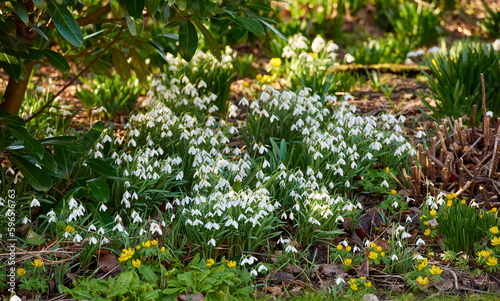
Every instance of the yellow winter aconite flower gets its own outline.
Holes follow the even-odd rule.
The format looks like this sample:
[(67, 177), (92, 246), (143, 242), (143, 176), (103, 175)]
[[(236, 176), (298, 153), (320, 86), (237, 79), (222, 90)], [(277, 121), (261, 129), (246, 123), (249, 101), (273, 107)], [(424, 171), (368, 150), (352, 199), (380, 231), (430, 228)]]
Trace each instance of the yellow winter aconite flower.
[(391, 190), (391, 194), (393, 195), (397, 194), (397, 191), (395, 190)]
[(279, 67), (280, 66), (282, 62), (280, 58), (273, 58), (270, 60), (270, 64), (275, 67)]
[(207, 262), (206, 267), (208, 268), (212, 267), (215, 263), (215, 260), (211, 258), (207, 260)]
[(352, 283), (350, 286), (350, 288), (354, 291), (358, 290), (358, 285), (356, 283)]
[(373, 260), (377, 259), (378, 255), (378, 253), (371, 251), (370, 252), (368, 257)]
[(436, 216), (437, 212), (437, 211), (433, 209), (433, 210), (430, 211), (430, 215), (432, 216)]
[(236, 261), (229, 261), (229, 263), (227, 264), (229, 268), (233, 268), (236, 267)]
[(383, 252), (380, 253), (381, 257), (385, 257), (385, 253)]
[(245, 81), (244, 83), (243, 81), (243, 85), (244, 87), (248, 87), (251, 85), (249, 83)]
[(256, 79), (259, 80), (261, 80), (263, 76), (262, 77), (262, 73), (261, 75), (260, 73), (256, 75)]
[(437, 265), (432, 265), (432, 266), (429, 270), (432, 275), (439, 275), (444, 271), (441, 268), (436, 266)]
[(337, 248), (338, 251), (340, 251), (344, 248), (343, 247), (342, 245), (338, 245)]
[(141, 261), (138, 259), (134, 260), (132, 260), (132, 263), (134, 267), (139, 268), (141, 264)]
[(463, 199), (461, 202), (462, 205), (465, 205), (466, 203), (465, 199), (464, 201)]
[(347, 246), (346, 249), (347, 252), (350, 252), (352, 248), (349, 246)]
[(43, 265), (43, 260), (41, 259), (34, 259), (33, 263), (32, 261), (32, 265), (33, 265), (38, 268), (42, 267)]
[(493, 207), (491, 210), (491, 212), (495, 213), (495, 211), (496, 213), (498, 209), (497, 208), (497, 207)]
[(155, 246), (159, 243), (158, 242), (155, 238), (155, 240), (151, 241), (151, 245)]
[(142, 245), (143, 247), (147, 248), (151, 247), (151, 241), (145, 241), (147, 242), (143, 242)]
[(491, 239), (491, 243), (493, 246), (500, 245), (500, 237), (495, 237)]
[(420, 260), (418, 265), (416, 266), (419, 271), (425, 268), (426, 266), (427, 268), (428, 262), (427, 258), (422, 259), (424, 260)]
[(494, 257), (488, 257), (488, 259), (486, 263), (487, 265), (492, 266), (492, 267), (497, 265), (498, 264), (498, 260)]
[(493, 234), (498, 234), (499, 232), (499, 230), (497, 226), (493, 227), (492, 227), (488, 230)]
[(75, 228), (70, 225), (67, 225), (65, 231), (69, 233), (70, 233), (74, 232)]
[(26, 274), (26, 270), (22, 268), (18, 268), (20, 269), (17, 269), (17, 274), (21, 276), (25, 275)]
[(371, 281), (369, 281), (365, 283), (365, 286), (369, 288), (373, 286), (372, 285)]
[(451, 208), (453, 204), (453, 202), (451, 199), (447, 201), (447, 206)]
[(386, 173), (389, 173), (389, 167), (386, 167), (385, 170)]
[(422, 286), (427, 284), (429, 282), (428, 277), (423, 278), (422, 276), (419, 276), (416, 280), (420, 286), (421, 284)]
[(447, 194), (447, 199), (451, 199), (452, 197), (452, 195), (451, 194)]
[(433, 57), (431, 60), (433, 65), (436, 67), (437, 67), (437, 63), (435, 59)]
[(457, 196), (457, 194), (455, 193), (453, 193), (451, 194), (453, 198), (456, 198)]
[(318, 56), (318, 54), (313, 52), (307, 54), (313, 59), (316, 59)]
[(372, 249), (376, 249), (377, 247), (377, 246), (373, 241), (370, 245), (370, 246)]
[(161, 247), (160, 251), (163, 252), (165, 251), (165, 247), (163, 247), (165, 246)]
[(479, 257), (486, 258), (492, 255), (493, 251), (491, 250), (483, 250), (477, 253), (477, 254)]
[(351, 266), (352, 262), (352, 259), (348, 258), (349, 259), (345, 259), (344, 264), (347, 266)]
[(382, 251), (382, 247), (381, 246), (377, 246), (376, 249), (376, 251), (381, 252)]
[(124, 249), (123, 248), (122, 253), (118, 259), (121, 262), (126, 261), (132, 257), (135, 253), (135, 250), (133, 250), (130, 248), (126, 249)]
[(138, 251), (141, 249), (141, 246), (138, 245), (134, 248)]
[(429, 228), (427, 228), (424, 233), (424, 235), (429, 236), (431, 233), (431, 229)]

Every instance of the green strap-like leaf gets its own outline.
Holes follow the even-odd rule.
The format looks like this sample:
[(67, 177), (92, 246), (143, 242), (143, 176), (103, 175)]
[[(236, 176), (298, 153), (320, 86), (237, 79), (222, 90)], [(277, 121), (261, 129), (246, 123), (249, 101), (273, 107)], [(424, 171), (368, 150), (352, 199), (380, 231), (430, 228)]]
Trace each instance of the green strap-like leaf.
[(83, 34), (80, 27), (78, 23), (71, 12), (63, 5), (58, 5), (52, 0), (47, 1), (49, 15), (50, 15), (58, 31), (68, 42), (77, 47), (82, 47), (83, 41)]
[(271, 30), (282, 39), (287, 42), (288, 42), (288, 41), (284, 35), (270, 24), (263, 20), (260, 20), (263, 24)]
[(104, 129), (105, 125), (103, 122), (99, 121), (94, 124), (94, 125), (90, 131), (88, 131), (86, 135), (82, 138), (81, 143), (84, 146), (88, 149), (90, 149), (95, 143), (100, 136), (102, 132)]
[(179, 36), (179, 40), (180, 52), (182, 56), (186, 61), (190, 61), (194, 55), (196, 51), (198, 44), (198, 38), (196, 30), (194, 26), (191, 21), (184, 19), (181, 23), (180, 27)]
[(68, 73), (70, 71), (70, 67), (68, 63), (64, 57), (60, 54), (54, 51), (48, 50), (43, 50), (43, 55), (48, 59), (51, 64), (62, 72), (64, 73)]
[(11, 1), (11, 3), (15, 11), (15, 12), (21, 20), (26, 25), (28, 25), (29, 21), (29, 17), (28, 12), (26, 8), (23, 4), (16, 1)]
[(16, 81), (18, 81), (21, 75), (21, 68), (19, 60), (16, 57), (0, 52), (0, 65), (9, 76), (11, 77)]
[(25, 180), (35, 189), (39, 191), (45, 191), (49, 190), (52, 186), (52, 179), (46, 172), (39, 168), (29, 161), (21, 157), (15, 156), (10, 157), (11, 162), (15, 165), (15, 167), (19, 169), (23, 175)]
[(212, 53), (219, 62), (222, 60), (221, 53), (221, 51), (219, 45), (215, 39), (212, 35), (206, 28), (204, 25), (199, 22), (195, 21), (194, 22), (198, 27), (202, 33), (208, 46)]
[(118, 48), (114, 47), (111, 49), (112, 55), (112, 61), (115, 67), (117, 72), (122, 78), (126, 80), (130, 77), (131, 73), (130, 66), (123, 52), (118, 49)]
[(139, 53), (134, 49), (129, 49), (132, 60), (131, 64), (136, 74), (139, 81), (143, 86), (147, 87), (148, 68), (145, 62), (145, 61)]
[(265, 33), (263, 26), (256, 20), (248, 17), (243, 17), (237, 16), (235, 19), (236, 22), (249, 31), (253, 33), (258, 34), (264, 35)]
[(85, 161), (92, 169), (101, 175), (106, 176), (112, 176), (116, 177), (117, 175), (112, 166), (107, 163), (104, 161), (96, 159), (89, 159)]
[(161, 2), (161, 1), (162, 0), (148, 0), (147, 7), (149, 13), (150, 13), (153, 17), (158, 10)]
[(8, 125), (7, 128), (16, 138), (23, 141), (22, 143), (27, 150), (36, 155), (40, 158), (43, 158), (44, 153), (44, 149), (42, 145), (39, 141), (32, 137), (24, 127), (13, 125)]
[(87, 181), (87, 184), (89, 191), (94, 197), (98, 202), (107, 203), (109, 198), (110, 192), (110, 190), (106, 183), (106, 182), (101, 179), (95, 179)]
[(145, 0), (126, 0), (126, 7), (129, 15), (135, 18), (140, 18), (144, 9), (145, 5)]

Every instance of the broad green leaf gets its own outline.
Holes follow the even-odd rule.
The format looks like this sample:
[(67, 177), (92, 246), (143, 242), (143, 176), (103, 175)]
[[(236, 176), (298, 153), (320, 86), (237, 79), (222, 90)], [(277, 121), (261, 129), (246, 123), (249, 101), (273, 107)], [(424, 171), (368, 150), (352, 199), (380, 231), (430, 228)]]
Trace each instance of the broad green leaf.
[(116, 177), (117, 175), (113, 167), (106, 162), (101, 160), (95, 159), (89, 159), (84, 162), (89, 166), (95, 171), (101, 175), (106, 176), (111, 176)]
[(65, 174), (67, 178), (69, 178), (69, 174), (72, 172), (74, 164), (74, 157), (73, 153), (69, 151), (65, 148), (60, 146), (54, 146), (54, 157), (57, 163), (60, 170)]
[(32, 245), (36, 245), (38, 246), (42, 244), (46, 241), (46, 239), (35, 232), (31, 229), (30, 229), (26, 235), (26, 242), (27, 242)]
[(48, 0), (48, 12), (52, 19), (57, 30), (68, 42), (77, 47), (82, 47), (83, 39), (83, 34), (80, 27), (78, 23), (75, 19), (72, 13), (68, 10), (66, 6), (62, 5), (58, 5), (52, 0)]
[(39, 36), (40, 36), (47, 41), (49, 41), (49, 39), (41, 29), (37, 26), (31, 22), (29, 22), (29, 26), (39, 34)]
[(110, 0), (111, 11), (112, 11), (114, 17), (117, 18), (121, 18), (125, 17), (125, 10), (120, 5), (120, 1), (118, 0)]
[(39, 141), (42, 145), (47, 146), (59, 146), (69, 151), (77, 153), (86, 153), (87, 149), (82, 145), (75, 142), (76, 138), (75, 136), (57, 136), (59, 137), (55, 137), (40, 139)]
[(207, 44), (212, 53), (220, 63), (222, 59), (221, 55), (221, 51), (219, 45), (215, 39), (212, 35), (206, 28), (204, 25), (199, 22), (195, 21), (194, 22), (198, 27), (202, 33), (205, 38), (205, 41)]
[(150, 13), (153, 17), (158, 10), (161, 2), (161, 1), (162, 0), (148, 0), (147, 7), (149, 13)]
[[(26, 25), (28, 25), (29, 21), (29, 17), (28, 12), (26, 8), (22, 3), (15, 1), (11, 1), (11, 3), (15, 11), (15, 12), (21, 20)], [(22, 0), (18, 0), (20, 1)]]
[(241, 41), (240, 40), (247, 35), (248, 31), (249, 30), (247, 30), (241, 26), (236, 26), (233, 31), (232, 34), (233, 38), (237, 41)]
[(110, 191), (110, 190), (106, 182), (101, 179), (95, 179), (87, 181), (87, 185), (90, 193), (95, 197), (97, 201), (104, 203), (107, 203), (109, 199)]
[(49, 190), (52, 186), (52, 178), (44, 171), (29, 161), (21, 157), (15, 156), (11, 156), (10, 159), (13, 164), (20, 170), (24, 177), (24, 180), (30, 184), (35, 190), (41, 191), (45, 191)]
[(143, 86), (147, 87), (147, 83), (148, 69), (144, 59), (135, 49), (129, 49), (132, 60), (131, 64), (136, 74), (139, 81)]
[(42, 50), (44, 56), (48, 59), (51, 64), (59, 70), (64, 73), (68, 73), (70, 71), (70, 67), (68, 63), (64, 57), (60, 54), (54, 51), (48, 50)]
[(141, 266), (139, 271), (145, 281), (151, 284), (157, 284), (158, 280), (158, 277), (150, 267), (146, 265), (142, 265), (144, 266)]
[(44, 11), (47, 9), (47, 1), (45, 0), (33, 0), (34, 4), (36, 5), (39, 10)]
[(126, 14), (125, 18), (127, 26), (127, 27), (129, 30), (130, 34), (134, 35), (132, 36), (137, 36), (136, 22), (135, 21), (129, 14)]
[(176, 40), (179, 40), (179, 36), (175, 34), (169, 33), (163, 33), (165, 34), (161, 34), (157, 35), (160, 36)]
[(8, 75), (14, 79), (16, 81), (18, 81), (21, 75), (21, 64), (17, 58), (13, 56), (0, 52), (0, 65)]
[(288, 41), (284, 35), (278, 30), (275, 28), (270, 24), (263, 20), (259, 20), (267, 27), (282, 39), (287, 42), (288, 42)]
[(0, 121), (2, 121), (6, 123), (6, 124), (10, 124), (18, 126), (23, 126), (25, 125), (25, 121), (21, 118), (19, 116), (13, 115), (5, 111), (1, 110), (0, 111)]
[(148, 43), (153, 46), (158, 54), (168, 63), (168, 61), (166, 57), (165, 52), (162, 47), (162, 46), (158, 44), (158, 43), (153, 40), (149, 40)]
[(42, 158), (43, 158), (44, 153), (44, 149), (42, 144), (36, 139), (32, 137), (24, 127), (13, 125), (7, 125), (7, 129), (18, 139), (23, 141), (22, 143), (27, 150), (36, 155), (41, 159)]
[(102, 132), (104, 129), (105, 125), (103, 122), (99, 121), (94, 124), (94, 125), (90, 131), (88, 131), (86, 135), (82, 138), (81, 143), (84, 146), (88, 149), (89, 149), (93, 146), (100, 136)]
[(140, 18), (142, 15), (145, 5), (145, 0), (126, 0), (126, 5), (127, 11), (129, 15), (135, 18)]
[(194, 55), (198, 46), (198, 38), (196, 29), (190, 20), (183, 19), (180, 25), (179, 36), (179, 43), (180, 51), (182, 56), (186, 61), (190, 61)]
[(111, 47), (112, 57), (112, 61), (115, 67), (117, 72), (122, 78), (126, 80), (130, 78), (131, 72), (131, 68), (123, 52), (118, 49), (118, 48), (114, 47), (112, 49)]
[(253, 33), (258, 34), (264, 35), (265, 33), (263, 26), (257, 20), (247, 17), (243, 17), (237, 16), (235, 19), (236, 22), (249, 31)]
[(45, 153), (42, 159), (38, 161), (40, 162), (43, 167), (47, 168), (48, 170), (52, 172), (56, 172), (57, 170), (57, 164), (55, 160), (51, 154), (46, 150), (45, 149)]
[(141, 296), (140, 300), (145, 300), (143, 301), (152, 300), (158, 300), (159, 296), (160, 298), (160, 294), (161, 290), (159, 289), (155, 289), (157, 290), (153, 290), (147, 291), (141, 294)]

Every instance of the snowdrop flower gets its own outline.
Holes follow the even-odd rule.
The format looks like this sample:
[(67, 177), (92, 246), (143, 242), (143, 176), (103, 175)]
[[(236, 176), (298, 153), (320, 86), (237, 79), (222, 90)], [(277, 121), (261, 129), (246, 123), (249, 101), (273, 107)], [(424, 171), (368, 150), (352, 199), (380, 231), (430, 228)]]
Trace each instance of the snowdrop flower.
[(500, 51), (500, 39), (498, 39), (494, 41), (492, 45), (494, 50), (496, 51)]
[(439, 48), (435, 46), (427, 50), (427, 53), (432, 54), (439, 52)]
[(34, 198), (31, 203), (31, 207), (38, 207), (40, 206), (40, 202), (35, 198)]
[(423, 241), (421, 238), (419, 238), (416, 243), (417, 246), (421, 245), (425, 245), (424, 239)]
[(290, 245), (288, 245), (285, 250), (285, 252), (289, 253), (288, 252), (296, 253), (298, 252), (297, 249)]
[(26, 223), (31, 222), (31, 220), (26, 217), (25, 216), (22, 222), (24, 224), (28, 224)]
[(311, 48), (313, 52), (318, 53), (322, 51), (326, 44), (325, 40), (319, 36), (317, 36), (313, 41), (311, 45)]
[(337, 285), (341, 285), (345, 283), (346, 283), (346, 281), (340, 277), (338, 277), (335, 282), (336, 282)]
[(370, 247), (371, 246), (371, 242), (368, 240), (366, 240), (365, 244), (364, 242), (365, 247)]
[(411, 234), (407, 233), (409, 232), (405, 232), (402, 234), (402, 238), (405, 239), (411, 237)]
[(101, 226), (97, 232), (97, 234), (102, 235), (104, 235), (105, 231)]
[(354, 62), (355, 60), (355, 58), (349, 53), (348, 53), (344, 56), (344, 60), (345, 60), (347, 64), (350, 64)]
[(49, 222), (48, 220), (49, 223), (57, 221), (56, 220), (56, 215), (54, 211), (52, 210), (48, 212), (47, 215), (48, 216), (50, 217)]
[(385, 187), (384, 186), (387, 188), (389, 188), (389, 185), (387, 181), (385, 180), (381, 183), (381, 187)]
[(93, 224), (89, 226), (88, 231), (96, 231), (97, 230), (95, 226)]
[(78, 242), (78, 243), (82, 241), (84, 239), (78, 234), (77, 233), (73, 239), (73, 242)]
[(487, 111), (486, 114), (488, 117), (493, 117), (493, 112), (491, 111)]
[(151, 235), (152, 234), (158, 233), (160, 235), (164, 234), (163, 233), (160, 227), (156, 222), (152, 222), (150, 228)]
[(216, 242), (215, 239), (210, 239), (207, 244), (207, 245), (211, 245), (215, 247), (216, 246)]
[(395, 254), (393, 254), (391, 258), (392, 261), (396, 261), (399, 260), (397, 255)]
[(101, 242), (101, 244), (108, 244), (110, 242), (109, 239), (105, 238), (103, 238)]
[(261, 271), (268, 271), (268, 270), (262, 263), (260, 266), (259, 264), (258, 272), (261, 273), (263, 272)]
[(251, 275), (256, 276), (257, 276), (258, 273), (257, 272), (255, 269), (252, 269), (250, 273)]
[(108, 208), (105, 204), (101, 204), (99, 208), (100, 211), (107, 211)]
[(407, 65), (411, 65), (413, 63), (412, 59), (408, 58), (406, 58), (404, 63)]

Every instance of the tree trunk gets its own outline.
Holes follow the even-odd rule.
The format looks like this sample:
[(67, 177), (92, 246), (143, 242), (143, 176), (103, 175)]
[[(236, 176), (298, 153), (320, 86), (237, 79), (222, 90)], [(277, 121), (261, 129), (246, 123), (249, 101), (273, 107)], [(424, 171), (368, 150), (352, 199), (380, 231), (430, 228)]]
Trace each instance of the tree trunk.
[(0, 104), (0, 109), (5, 111), (13, 115), (18, 115), (22, 102), (24, 98), (28, 83), (30, 79), (31, 75), (35, 62), (31, 62), (25, 65), (27, 73), (26, 79), (20, 79), (16, 82), (13, 78), (10, 78), (1, 103)]

